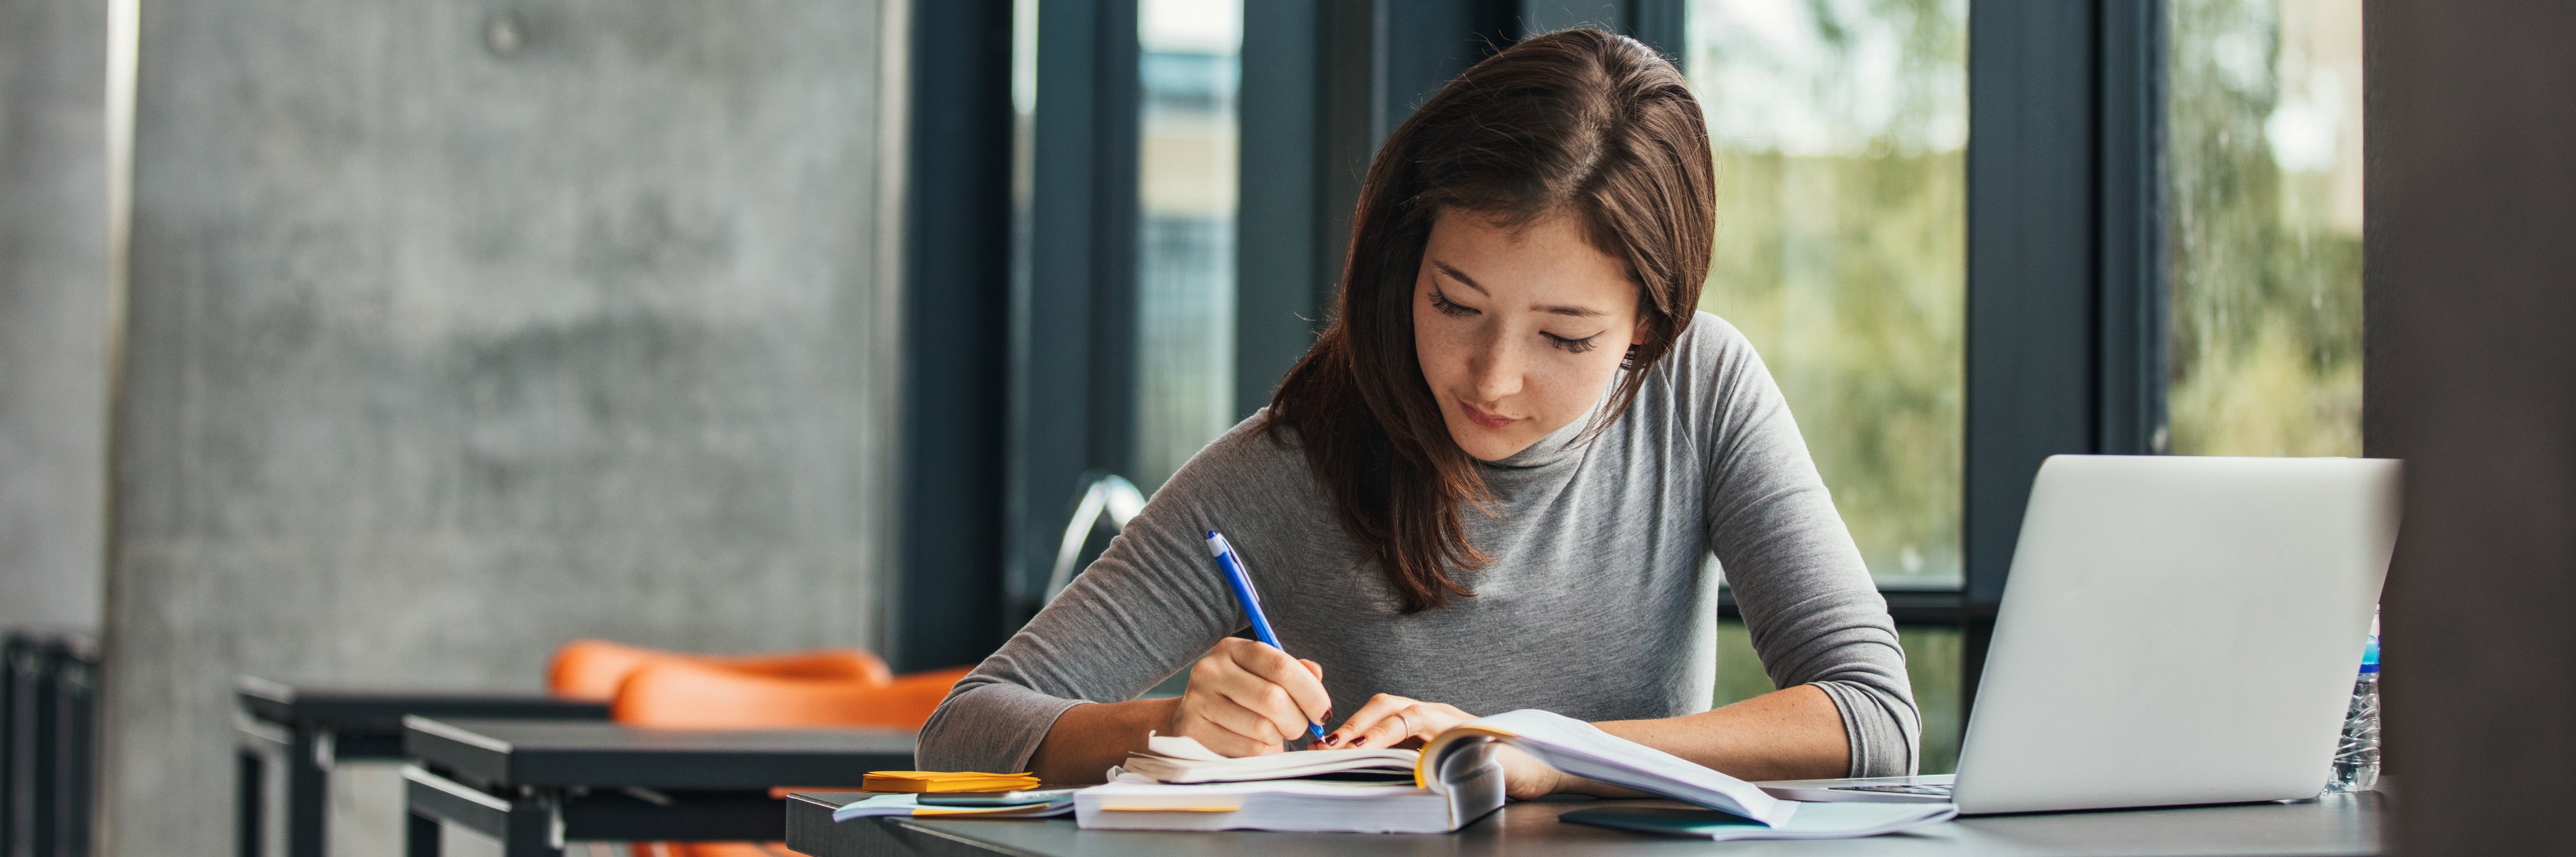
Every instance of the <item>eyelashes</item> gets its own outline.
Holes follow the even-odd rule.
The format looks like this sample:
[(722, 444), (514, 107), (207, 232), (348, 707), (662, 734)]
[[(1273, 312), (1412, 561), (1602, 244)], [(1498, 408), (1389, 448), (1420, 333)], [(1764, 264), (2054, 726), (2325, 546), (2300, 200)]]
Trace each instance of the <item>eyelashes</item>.
[(1435, 287), (1431, 292), (1430, 299), (1435, 309), (1445, 315), (1456, 317), (1464, 317), (1479, 314), (1478, 310), (1457, 304), (1446, 298), (1444, 293)]
[[(1435, 310), (1451, 317), (1468, 317), (1482, 314), (1480, 310), (1455, 303), (1447, 298), (1443, 292), (1436, 287), (1431, 290), (1430, 301)], [(1553, 346), (1568, 352), (1578, 354), (1593, 350), (1597, 345), (1598, 334), (1577, 339), (1565, 337), (1542, 331), (1541, 333)]]
[(1566, 338), (1550, 333), (1541, 332), (1554, 346), (1572, 353), (1584, 353), (1594, 349), (1597, 344), (1598, 334), (1577, 339)]

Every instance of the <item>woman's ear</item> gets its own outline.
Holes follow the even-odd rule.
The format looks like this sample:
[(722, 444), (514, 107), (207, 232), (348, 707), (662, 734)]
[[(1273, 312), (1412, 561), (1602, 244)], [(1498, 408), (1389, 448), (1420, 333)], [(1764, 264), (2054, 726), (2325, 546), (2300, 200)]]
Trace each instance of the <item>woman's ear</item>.
[(1634, 369), (1639, 354), (1652, 335), (1653, 329), (1650, 316), (1641, 311), (1631, 334), (1631, 342), (1622, 358), (1622, 368)]

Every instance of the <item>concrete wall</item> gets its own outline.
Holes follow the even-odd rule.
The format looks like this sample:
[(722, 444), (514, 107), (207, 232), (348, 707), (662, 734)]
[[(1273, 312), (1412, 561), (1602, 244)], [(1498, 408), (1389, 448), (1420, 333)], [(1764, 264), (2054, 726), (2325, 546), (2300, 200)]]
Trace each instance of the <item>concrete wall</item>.
[[(229, 686), (239, 672), (298, 682), (537, 689), (551, 649), (585, 634), (702, 651), (878, 644), (879, 574), (887, 560), (895, 318), (887, 210), (886, 23), (866, 0), (146, 0), (142, 12), (127, 367), (118, 404), (107, 630), (107, 843), (116, 855), (211, 854), (230, 848)], [(398, 797), (382, 771), (355, 780), (333, 839), (340, 853), (394, 853)]]
[(96, 626), (102, 601), (100, 525), (104, 429), (106, 177), (104, 171), (105, 0), (0, 0), (0, 626)]

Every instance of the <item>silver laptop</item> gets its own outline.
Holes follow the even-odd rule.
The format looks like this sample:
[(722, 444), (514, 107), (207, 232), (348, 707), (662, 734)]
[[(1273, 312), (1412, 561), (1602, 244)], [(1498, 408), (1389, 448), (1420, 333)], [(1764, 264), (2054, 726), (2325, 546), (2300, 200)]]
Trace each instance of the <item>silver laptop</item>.
[(2367, 459), (2061, 455), (2048, 458), (2036, 476), (1955, 776), (1760, 782), (1774, 796), (1799, 800), (1952, 801), (1963, 814), (1999, 813), (2303, 799), (2319, 794), (2326, 782), (2398, 526), (2399, 462)]

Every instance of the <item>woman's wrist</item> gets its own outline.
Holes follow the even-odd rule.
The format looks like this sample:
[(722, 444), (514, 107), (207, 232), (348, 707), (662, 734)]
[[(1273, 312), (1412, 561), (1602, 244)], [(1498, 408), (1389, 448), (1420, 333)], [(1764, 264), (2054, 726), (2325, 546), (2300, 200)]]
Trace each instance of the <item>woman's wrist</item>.
[(1068, 709), (1056, 720), (1029, 762), (1029, 768), (1043, 780), (1052, 783), (1076, 784), (1100, 782), (1108, 768), (1122, 763), (1130, 752), (1144, 748), (1149, 733), (1170, 734), (1172, 720), (1180, 705), (1178, 697), (1111, 703), (1084, 703)]

